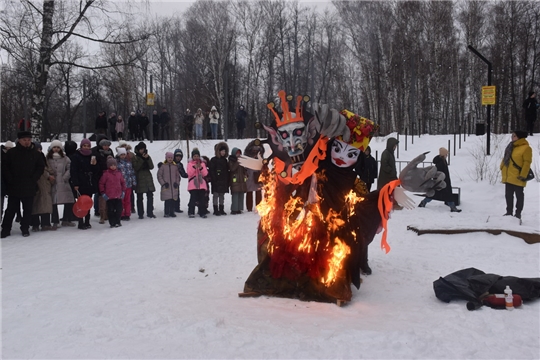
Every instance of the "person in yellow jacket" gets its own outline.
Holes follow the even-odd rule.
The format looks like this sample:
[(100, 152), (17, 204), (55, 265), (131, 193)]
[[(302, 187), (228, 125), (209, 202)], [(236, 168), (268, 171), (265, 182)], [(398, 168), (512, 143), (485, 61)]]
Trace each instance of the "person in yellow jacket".
[(505, 150), (504, 156), (501, 162), (500, 167), (502, 174), (502, 182), (505, 184), (506, 212), (505, 216), (512, 216), (514, 193), (516, 197), (516, 210), (514, 216), (521, 219), (521, 215), (524, 204), (524, 188), (526, 185), (525, 177), (526, 178), (532, 163), (532, 149), (526, 139), (528, 134), (527, 131), (517, 130), (512, 132), (512, 140)]

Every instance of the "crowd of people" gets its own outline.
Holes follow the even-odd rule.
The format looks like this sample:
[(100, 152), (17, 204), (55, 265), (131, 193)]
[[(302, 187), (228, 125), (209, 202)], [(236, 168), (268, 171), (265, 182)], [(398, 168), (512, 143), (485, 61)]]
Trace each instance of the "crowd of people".
[[(77, 218), (73, 211), (74, 203), (84, 194), (94, 199), (94, 215), (99, 217), (99, 224), (109, 223), (110, 227), (122, 227), (122, 221), (130, 221), (133, 213), (137, 215), (138, 219), (156, 218), (154, 210), (154, 192), (159, 189), (164, 208), (164, 217), (173, 218), (183, 211), (180, 206), (180, 189), (181, 179), (187, 179), (187, 189), (190, 195), (187, 214), (191, 218), (198, 216), (205, 219), (212, 209), (214, 217), (228, 215), (225, 211), (225, 195), (231, 193), (231, 215), (243, 214), (244, 209), (251, 212), (262, 199), (262, 185), (259, 181), (259, 172), (243, 167), (237, 159), (242, 155), (253, 158), (264, 155), (264, 147), (255, 141), (250, 141), (244, 151), (235, 147), (230, 151), (227, 143), (223, 141), (215, 144), (213, 157), (202, 156), (196, 147), (191, 152), (191, 157), (184, 168), (183, 159), (184, 155), (181, 149), (163, 154), (163, 161), (157, 163), (157, 187), (151, 172), (155, 165), (145, 143), (141, 141), (136, 145), (134, 151), (126, 141), (120, 140), (115, 148), (111, 148), (112, 142), (105, 134), (97, 134), (95, 146), (87, 139), (83, 139), (78, 146), (74, 141), (67, 141), (63, 144), (58, 140), (53, 140), (45, 152), (40, 143), (32, 142), (31, 132), (20, 131), (16, 142), (7, 141), (2, 147), (2, 212), (6, 195), (8, 200), (2, 223), (1, 238), (11, 235), (13, 221), (20, 222), (20, 228), (23, 236), (29, 236), (31, 232), (56, 230), (60, 227), (77, 227), (82, 230), (91, 229), (91, 210), (81, 218)], [(506, 214), (521, 218), (524, 202), (524, 189), (532, 160), (532, 150), (527, 141), (528, 131), (514, 130), (501, 163), (502, 181), (505, 185)], [(377, 161), (373, 158), (369, 147), (361, 155), (356, 167), (356, 172), (369, 191), (377, 178), (379, 188), (390, 181), (397, 179), (397, 175), (394, 152), (398, 144), (398, 139), (389, 138), (380, 162), (380, 169), (377, 175)], [(434, 196), (425, 198), (418, 207), (425, 207), (432, 200), (444, 201), (452, 212), (462, 212), (456, 206), (452, 197), (451, 182), (447, 161), (448, 149), (442, 148), (432, 161), (445, 176), (446, 188), (435, 192)], [(59, 213), (58, 205), (64, 205), (62, 218)], [(514, 196), (516, 201), (514, 212)]]
[[(182, 212), (180, 204), (180, 186), (182, 178), (187, 179), (187, 189), (190, 195), (187, 214), (191, 218), (197, 216), (207, 218), (211, 200), (214, 217), (227, 215), (224, 204), (225, 194), (230, 193), (232, 205), (229, 213), (235, 215), (242, 214), (244, 210), (252, 211), (262, 198), (261, 185), (258, 181), (259, 174), (240, 165), (237, 158), (243, 154), (242, 149), (234, 148), (230, 154), (226, 141), (215, 144), (215, 154), (211, 159), (202, 155), (196, 147), (191, 152), (191, 157), (184, 168), (183, 159), (184, 155), (181, 149), (165, 153), (162, 160), (155, 165), (144, 141), (140, 141), (133, 150), (126, 141), (120, 140), (115, 148), (111, 148), (112, 142), (103, 134), (97, 134), (95, 147), (89, 139), (83, 139), (79, 145), (72, 141), (67, 141), (63, 144), (58, 140), (53, 140), (45, 153), (40, 143), (32, 142), (31, 132), (23, 131), (18, 133), (16, 144), (10, 141), (2, 145), (2, 211), (6, 195), (8, 202), (2, 224), (1, 238), (10, 236), (14, 220), (19, 223), (23, 237), (29, 236), (30, 232), (54, 231), (61, 227), (77, 227), (81, 230), (91, 229), (91, 210), (77, 217), (74, 211), (75, 202), (85, 195), (93, 200), (93, 215), (99, 218), (99, 224), (108, 223), (111, 228), (121, 227), (123, 221), (130, 221), (133, 213), (140, 219), (155, 219), (154, 194), (158, 188), (163, 205), (165, 218), (173, 218)], [(244, 152), (247, 156), (256, 157), (258, 153), (264, 153), (264, 148), (251, 140)], [(158, 168), (156, 185), (151, 172), (154, 166)], [(58, 209), (58, 205), (64, 206), (61, 218)]]
[[(152, 140), (171, 140), (173, 125), (172, 119), (170, 114), (166, 108), (162, 108), (161, 113), (154, 109), (151, 120), (143, 110), (132, 111), (126, 120), (115, 112), (110, 113), (108, 118), (105, 111), (100, 111), (95, 120), (95, 129), (96, 133), (105, 135), (112, 141), (126, 140), (131, 141), (142, 141), (151, 139), (150, 132), (150, 126), (152, 129)], [(199, 107), (194, 115), (188, 107), (180, 120), (179, 128), (182, 132), (181, 138), (197, 140), (210, 139), (218, 139), (220, 124), (223, 119), (220, 119), (220, 114), (215, 105), (205, 114)], [(243, 139), (248, 115), (243, 105), (240, 105), (235, 116), (237, 132), (237, 138)], [(24, 131), (24, 122), (21, 127), (19, 123), (19, 130)], [(205, 134), (205, 122), (208, 126), (208, 132)]]

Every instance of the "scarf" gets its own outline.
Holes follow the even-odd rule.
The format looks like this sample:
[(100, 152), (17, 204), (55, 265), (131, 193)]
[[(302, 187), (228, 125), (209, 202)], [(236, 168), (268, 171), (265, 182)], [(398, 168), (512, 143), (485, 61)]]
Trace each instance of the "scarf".
[(514, 143), (512, 142), (510, 142), (505, 149), (504, 153), (503, 162), (506, 167), (508, 167), (510, 162), (511, 157), (514, 145)]
[(52, 155), (53, 159), (57, 159), (63, 157), (58, 153), (53, 153)]
[(90, 149), (81, 149), (83, 148), (79, 149), (79, 151), (82, 155), (87, 156), (91, 155), (92, 154), (92, 150)]

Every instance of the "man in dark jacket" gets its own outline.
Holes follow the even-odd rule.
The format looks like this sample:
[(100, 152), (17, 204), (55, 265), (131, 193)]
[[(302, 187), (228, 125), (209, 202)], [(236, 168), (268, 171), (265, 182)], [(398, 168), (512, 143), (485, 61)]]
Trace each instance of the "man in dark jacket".
[(149, 119), (144, 110), (141, 114), (139, 125), (140, 129), (140, 139), (141, 141), (146, 139), (148, 140), (150, 139), (148, 126), (150, 123)]
[(536, 93), (531, 91), (528, 98), (524, 101), (523, 106), (525, 113), (525, 117), (527, 124), (527, 129), (531, 137), (533, 135), (534, 125), (537, 115), (537, 109), (539, 105), (536, 98)]
[(424, 198), (419, 205), (419, 207), (425, 207), (427, 203), (434, 199), (436, 200), (443, 201), (446, 205), (450, 207), (451, 212), (461, 212), (462, 210), (457, 208), (454, 201), (453, 202), (452, 188), (450, 176), (448, 166), (446, 159), (448, 155), (448, 150), (445, 148), (439, 148), (439, 155), (434, 157), (433, 162), (436, 166), (438, 171), (445, 173), (445, 180), (446, 186), (444, 189), (436, 191), (432, 199), (428, 197)]
[(157, 110), (155, 110), (153, 111), (152, 120), (152, 126), (153, 136), (153, 140), (158, 140), (162, 139), (159, 137), (160, 119)]
[(386, 147), (381, 156), (381, 165), (378, 180), (378, 184), (377, 189), (380, 190), (385, 185), (394, 180), (397, 180), (397, 173), (394, 152), (397, 147), (398, 143), (398, 139), (392, 137), (387, 140)]
[(238, 112), (236, 114), (237, 127), (238, 135), (238, 139), (243, 139), (243, 132), (246, 126), (246, 123), (247, 113), (244, 109), (244, 105), (240, 105)]
[(170, 140), (170, 123), (171, 119), (169, 114), (166, 108), (162, 108), (162, 112), (160, 115), (160, 139), (165, 140)]
[(107, 134), (108, 123), (107, 122), (106, 114), (104, 111), (100, 111), (95, 121), (95, 127), (96, 133), (101, 134)]
[(37, 151), (32, 141), (32, 134), (28, 131), (23, 131), (18, 133), (18, 142), (16, 146), (5, 154), (2, 164), (2, 174), (5, 178), (7, 184), (8, 200), (8, 204), (2, 224), (1, 238), (5, 238), (10, 235), (13, 220), (22, 202), (23, 212), (20, 228), (24, 237), (29, 236), (29, 230), (34, 196), (37, 190), (37, 182), (43, 173), (45, 166), (42, 154)]
[(191, 109), (187, 109), (184, 116), (183, 121), (184, 132), (185, 134), (186, 139), (192, 139), (192, 134), (194, 121), (194, 117), (190, 110)]
[(364, 152), (360, 156), (357, 163), (356, 170), (360, 178), (366, 185), (368, 192), (371, 191), (372, 184), (374, 183), (375, 178), (377, 178), (377, 163), (375, 159), (371, 155), (371, 148), (368, 146)]
[(110, 139), (113, 141), (116, 141), (116, 128), (117, 118), (116, 113), (112, 112), (108, 119), (108, 126), (110, 135)]

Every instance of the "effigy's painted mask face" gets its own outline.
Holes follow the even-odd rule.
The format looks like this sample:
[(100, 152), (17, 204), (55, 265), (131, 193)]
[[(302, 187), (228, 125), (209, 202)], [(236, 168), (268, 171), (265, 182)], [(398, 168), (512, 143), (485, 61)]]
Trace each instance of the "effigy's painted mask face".
[(342, 141), (335, 139), (332, 144), (331, 155), (331, 159), (332, 163), (338, 167), (346, 168), (354, 165), (357, 161), (360, 154), (360, 150)]
[(280, 126), (277, 130), (278, 135), (277, 138), (294, 163), (294, 157), (302, 155), (307, 145), (308, 140), (307, 137), (306, 125), (302, 122), (296, 122)]

